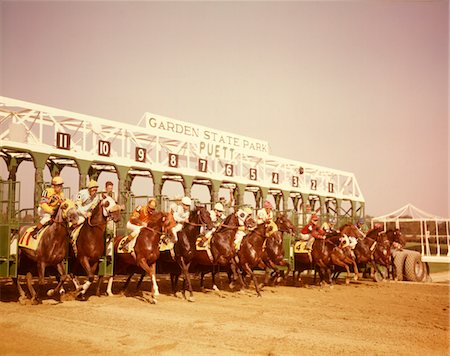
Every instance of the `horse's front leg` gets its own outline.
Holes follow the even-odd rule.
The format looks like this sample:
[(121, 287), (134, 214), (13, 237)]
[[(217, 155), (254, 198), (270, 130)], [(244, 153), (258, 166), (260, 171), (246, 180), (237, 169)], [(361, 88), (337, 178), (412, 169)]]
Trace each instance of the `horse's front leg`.
[(108, 280), (107, 288), (106, 293), (109, 296), (113, 296), (112, 287), (114, 278), (114, 274), (113, 276), (112, 274)]
[(191, 302), (194, 302), (195, 300), (193, 295), (193, 291), (189, 273), (189, 269), (190, 263), (186, 263), (183, 256), (181, 256), (180, 259), (180, 266), (182, 270), (184, 279), (183, 284), (183, 294), (185, 297), (185, 283), (187, 282), (188, 287), (190, 296), (187, 300)]
[(16, 286), (20, 296), (19, 297), (19, 303), (21, 304), (25, 304), (25, 301), (28, 299), (25, 292), (22, 287), (20, 283), (19, 277), (15, 278), (12, 278), (14, 283)]
[(148, 301), (152, 304), (156, 304), (157, 303), (156, 296), (159, 295), (159, 291), (158, 286), (156, 282), (156, 278), (155, 274), (156, 268), (156, 262), (151, 264), (150, 267), (148, 264), (146, 259), (141, 257), (138, 261), (138, 266), (144, 270), (151, 278), (152, 282), (151, 289), (151, 299)]
[(76, 294), (77, 297), (80, 297), (81, 300), (86, 300), (85, 295), (86, 292), (94, 281), (94, 276), (91, 265), (90, 265), (88, 257), (85, 256), (81, 258), (80, 263), (86, 272), (88, 278), (85, 283), (81, 286), (81, 288)]
[[(216, 269), (215, 271), (216, 264), (213, 263), (212, 270), (212, 278), (213, 290), (217, 292), (219, 296), (223, 298), (224, 297), (222, 293), (218, 287), (215, 281)], [(218, 274), (220, 271), (220, 265), (217, 265), (218, 269)], [(220, 280), (220, 273), (219, 275), (219, 282)]]
[(40, 302), (40, 300), (39, 300), (36, 292), (33, 286), (32, 276), (31, 272), (29, 272), (26, 274), (27, 286), (29, 291), (31, 295), (31, 303), (34, 304), (39, 304)]
[(249, 273), (253, 281), (258, 298), (262, 296), (260, 292), (258, 284), (256, 278), (255, 274), (254, 274), (252, 269), (250, 267), (248, 263), (245, 263), (244, 266), (244, 270), (248, 273)]
[(61, 301), (61, 295), (65, 293), (64, 284), (68, 277), (67, 273), (66, 275), (65, 267), (63, 262), (62, 262), (57, 265), (57, 269), (60, 276), (59, 277), (59, 282), (56, 287), (56, 288), (48, 290), (46, 295), (50, 296), (50, 297), (54, 295), (55, 291), (59, 293), (60, 299)]

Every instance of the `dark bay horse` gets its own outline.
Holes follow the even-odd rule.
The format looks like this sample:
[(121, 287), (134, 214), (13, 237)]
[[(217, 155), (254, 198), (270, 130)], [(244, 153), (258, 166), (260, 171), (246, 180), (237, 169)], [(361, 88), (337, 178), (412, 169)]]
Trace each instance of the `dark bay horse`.
[[(44, 231), (36, 250), (23, 247), (19, 247), (19, 273), (27, 275), (27, 285), (32, 297), (31, 304), (38, 304), (42, 302), (39, 297), (45, 284), (45, 271), (47, 266), (56, 266), (58, 272), (60, 276), (59, 282), (55, 290), (61, 293), (65, 290), (61, 289), (67, 277), (63, 260), (67, 257), (68, 245), (68, 222), (76, 222), (78, 218), (73, 201), (67, 200), (58, 207), (56, 215), (48, 228)], [(37, 266), (39, 288), (37, 294), (33, 286), (31, 268)], [(19, 302), (24, 302), (27, 297), (17, 278), (13, 278), (14, 283), (16, 284), (20, 295)], [(28, 227), (22, 227), (19, 232), (19, 236), (22, 237)], [(50, 290), (46, 293), (50, 296), (54, 294), (54, 290)]]
[[(193, 270), (202, 271), (201, 286), (203, 290), (203, 278), (205, 271), (212, 271), (212, 278), (213, 288), (221, 297), (222, 295), (215, 281), (215, 274), (220, 271), (220, 267), (230, 268), (234, 280), (243, 280), (238, 272), (238, 268), (234, 258), (236, 255), (236, 250), (234, 244), (234, 239), (239, 227), (239, 219), (236, 213), (232, 213), (225, 219), (219, 227), (216, 232), (214, 232), (210, 241), (211, 252), (214, 260), (212, 262), (206, 251), (195, 251), (192, 261), (192, 266)], [(244, 225), (248, 228), (252, 228), (255, 223), (250, 214), (245, 218)]]
[[(390, 242), (384, 233), (382, 233), (383, 227), (377, 227), (368, 231), (368, 232), (364, 238), (359, 238), (354, 251), (356, 258), (357, 265), (370, 265), (373, 267), (371, 275), (374, 276), (375, 271), (383, 276), (383, 275), (378, 265), (384, 265), (388, 270), (388, 278), (391, 262)], [(353, 232), (347, 231), (350, 235)]]
[(190, 278), (189, 269), (196, 250), (196, 241), (198, 236), (200, 235), (201, 227), (205, 226), (207, 230), (211, 230), (214, 226), (209, 213), (205, 206), (199, 205), (190, 213), (189, 221), (184, 223), (183, 228), (178, 234), (174, 249), (175, 257), (168, 251), (161, 252), (158, 262), (164, 272), (166, 270), (170, 272), (172, 289), (173, 294), (176, 295), (177, 291), (177, 284), (180, 274), (183, 274), (183, 280), (182, 295), (186, 300), (185, 292), (187, 283), (190, 295), (187, 301), (194, 301), (192, 286)]
[[(76, 296), (85, 301), (85, 293), (93, 282), (95, 274), (97, 270), (100, 258), (104, 255), (105, 247), (105, 233), (108, 216), (115, 222), (119, 222), (121, 215), (121, 207), (110, 197), (102, 194), (99, 201), (92, 211), (90, 218), (86, 219), (81, 228), (76, 243), (77, 253), (76, 260), (83, 268), (87, 275), (88, 279), (83, 285), (79, 284), (76, 277), (73, 279), (76, 286)], [(100, 287), (103, 280), (103, 276), (99, 276), (97, 291), (97, 295), (100, 295)]]
[(282, 239), (282, 234), (280, 231), (272, 232), (269, 237), (267, 237), (265, 224), (259, 224), (256, 228), (244, 236), (240, 248), (237, 253), (238, 261), (238, 265), (244, 272), (249, 274), (253, 281), (256, 291), (258, 297), (262, 297), (260, 291), (253, 269), (261, 263), (265, 248), (264, 244), (268, 239), (278, 240)]
[(290, 272), (290, 267), (285, 258), (283, 242), (283, 233), (287, 233), (292, 235), (296, 235), (297, 229), (285, 214), (279, 214), (275, 222), (281, 234), (272, 234), (266, 241), (266, 245), (263, 251), (262, 260), (260, 267), (266, 270), (264, 284), (268, 284), (269, 277), (268, 268), (273, 270), (274, 279), (281, 279), (279, 267), (282, 266), (287, 266), (288, 270), (284, 276), (288, 276)]
[[(115, 261), (114, 268), (114, 275), (118, 275), (125, 274), (130, 275), (124, 288), (126, 288), (133, 273), (148, 274), (152, 280), (151, 295), (149, 302), (153, 304), (157, 303), (156, 297), (159, 295), (159, 289), (156, 280), (156, 262), (160, 255), (159, 244), (162, 235), (166, 235), (173, 241), (172, 229), (176, 224), (171, 213), (156, 212), (152, 216), (151, 220), (147, 223), (147, 227), (141, 228), (134, 247), (135, 258), (131, 253), (115, 253), (123, 236), (117, 236), (114, 240)], [(111, 276), (108, 283), (108, 294), (111, 295), (112, 291), (113, 276)]]

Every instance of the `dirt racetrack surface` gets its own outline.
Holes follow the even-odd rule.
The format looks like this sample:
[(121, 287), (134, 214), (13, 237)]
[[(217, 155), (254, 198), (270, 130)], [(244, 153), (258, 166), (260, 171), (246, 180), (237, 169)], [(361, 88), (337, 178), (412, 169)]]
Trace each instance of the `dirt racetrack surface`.
[[(1, 284), (0, 354), (62, 355), (67, 354), (141, 354), (145, 355), (158, 354), (170, 355), (185, 354), (231, 355), (250, 354), (261, 355), (314, 354), (386, 355), (449, 355), (449, 283), (442, 283), (374, 282), (366, 280), (345, 285), (341, 281), (331, 289), (312, 286), (297, 288), (290, 286), (264, 287), (262, 298), (257, 298), (254, 293), (232, 292), (224, 286), (224, 297), (220, 298), (215, 292), (200, 293), (198, 280), (194, 280), (196, 302), (192, 303), (169, 295), (170, 284), (163, 276), (159, 283), (161, 294), (156, 305), (149, 304), (138, 295), (103, 297), (90, 296), (88, 302), (70, 301), (59, 303), (49, 298), (41, 305), (19, 305), (14, 287), (11, 282)], [(148, 290), (150, 282), (144, 282), (143, 288)], [(120, 287), (119, 282), (114, 289), (116, 293)]]

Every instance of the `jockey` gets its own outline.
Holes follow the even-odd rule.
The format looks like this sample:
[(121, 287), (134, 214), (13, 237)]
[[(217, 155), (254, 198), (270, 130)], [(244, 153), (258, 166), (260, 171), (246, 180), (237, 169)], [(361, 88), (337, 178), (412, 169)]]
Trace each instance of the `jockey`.
[(368, 231), (368, 227), (365, 224), (365, 219), (363, 218), (359, 218), (355, 225), (355, 226), (363, 235), (365, 237)]
[(214, 209), (210, 211), (210, 216), (212, 221), (214, 225), (214, 228), (206, 232), (205, 236), (208, 240), (220, 225), (225, 218), (224, 211), (224, 206), (219, 202), (214, 205)]
[(177, 234), (180, 230), (181, 231), (185, 222), (189, 221), (190, 209), (191, 204), (192, 202), (190, 198), (186, 196), (182, 198), (181, 203), (180, 205), (177, 205), (176, 209), (173, 214), (174, 219), (177, 224), (176, 226), (172, 228), (172, 232), (174, 236), (174, 242), (177, 242), (178, 239)]
[(319, 217), (315, 214), (314, 213), (311, 217), (310, 222), (306, 225), (305, 225), (301, 231), (301, 234), (304, 239), (307, 238), (308, 240), (306, 245), (306, 249), (311, 250), (315, 239), (324, 239), (325, 231), (322, 230), (318, 225)]
[(273, 219), (274, 218), (272, 209), (272, 205), (269, 201), (265, 201), (265, 202), (262, 209), (258, 210), (257, 215), (257, 224), (260, 224), (265, 223), (266, 227), (266, 234), (272, 233), (273, 232), (278, 231), (278, 228), (276, 224)]
[(78, 218), (77, 226), (81, 225), (85, 220), (91, 216), (91, 212), (98, 203), (99, 199), (97, 193), (99, 186), (96, 180), (91, 180), (89, 183), (87, 188), (82, 190), (78, 193), (77, 198), (75, 203), (77, 207), (77, 211), (79, 215), (79, 220)]
[(252, 214), (252, 209), (248, 207), (247, 207), (239, 209), (236, 213), (235, 213), (238, 218), (239, 226), (235, 236), (235, 245), (240, 246), (240, 244), (243, 238), (246, 234), (246, 231), (245, 222), (248, 216)]
[(137, 206), (134, 211), (133, 211), (127, 224), (127, 229), (131, 231), (131, 232), (122, 248), (127, 249), (129, 242), (135, 238), (139, 235), (140, 231), (143, 227), (146, 227), (156, 209), (157, 204), (155, 199), (152, 198), (148, 201), (146, 206)]
[(325, 231), (325, 233), (329, 234), (335, 232), (336, 232), (335, 226), (336, 222), (336, 218), (334, 217), (329, 217), (327, 221), (322, 224), (321, 229)]
[(37, 225), (32, 232), (32, 237), (35, 238), (38, 231), (46, 224), (50, 221), (52, 216), (56, 213), (57, 208), (61, 202), (65, 200), (65, 198), (62, 190), (64, 182), (60, 176), (56, 176), (51, 180), (52, 187), (47, 188), (43, 191), (41, 199), (39, 204), (38, 213), (41, 219)]

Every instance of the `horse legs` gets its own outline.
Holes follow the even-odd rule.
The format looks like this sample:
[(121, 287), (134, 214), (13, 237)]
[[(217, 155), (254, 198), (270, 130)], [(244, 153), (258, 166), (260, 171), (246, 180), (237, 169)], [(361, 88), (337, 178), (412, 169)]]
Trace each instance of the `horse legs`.
[[(217, 292), (220, 297), (224, 297), (222, 293), (218, 287), (217, 286), (215, 280), (216, 271), (215, 270), (216, 265), (214, 264), (212, 266), (212, 278), (213, 290)], [(220, 269), (220, 265), (217, 265), (218, 267), (218, 272), (216, 273), (220, 273)], [(220, 274), (219, 275), (219, 283), (220, 281)]]
[(183, 274), (184, 281), (183, 282), (183, 295), (185, 298), (185, 284), (187, 281), (190, 296), (187, 300), (191, 302), (194, 302), (195, 300), (193, 296), (193, 292), (192, 285), (190, 279), (189, 271), (190, 261), (189, 263), (185, 263), (184, 258), (182, 255), (180, 258), (181, 269)]
[(100, 293), (101, 287), (103, 283), (104, 276), (103, 275), (99, 275), (97, 283), (96, 294), (96, 296), (100, 297), (101, 294)]
[(38, 304), (42, 302), (38, 299), (38, 298), (37, 294), (33, 286), (32, 275), (29, 271), (26, 276), (28, 289), (31, 295), (31, 303), (34, 304)]
[(155, 274), (156, 268), (156, 263), (153, 263), (149, 266), (145, 258), (141, 258), (138, 262), (138, 266), (144, 270), (151, 278), (152, 282), (151, 291), (151, 299), (148, 301), (152, 304), (156, 304), (157, 302), (156, 298), (155, 297), (159, 295), (159, 291), (158, 286), (156, 282), (156, 278)]
[(106, 293), (109, 296), (113, 296), (112, 289), (113, 282), (114, 276), (113, 274), (112, 277), (111, 275), (108, 281)]
[(255, 286), (256, 292), (258, 297), (262, 297), (261, 293), (260, 292), (259, 287), (257, 282), (256, 277), (252, 270), (248, 264), (249, 263), (245, 263), (244, 265), (244, 269), (249, 273), (253, 280), (253, 282)]
[[(234, 259), (231, 259), (231, 261), (230, 265), (233, 275), (233, 280), (239, 279), (241, 286), (245, 286), (245, 283), (239, 268), (238, 265)], [(230, 289), (233, 285), (234, 288), (234, 285), (230, 283)], [(236, 277), (237, 275), (237, 279)]]
[(89, 260), (87, 257), (83, 257), (80, 261), (81, 264), (85, 270), (87, 274), (88, 280), (81, 286), (81, 290), (78, 290), (76, 296), (79, 297), (81, 292), (81, 300), (86, 300), (85, 298), (85, 294), (88, 289), (94, 280), (94, 275), (92, 271), (96, 269), (97, 264), (98, 263), (94, 264), (95, 269), (90, 266)]
[(61, 295), (65, 293), (64, 287), (63, 286), (68, 276), (65, 271), (65, 267), (63, 262), (62, 262), (57, 265), (58, 274), (59, 273), (60, 274), (59, 278), (59, 282), (55, 289), (51, 289), (47, 291), (47, 295), (51, 297), (52, 296), (54, 295), (55, 290), (59, 293), (60, 297), (60, 301), (61, 299)]
[(19, 302), (20, 304), (24, 304), (27, 299), (28, 299), (25, 292), (21, 286), (19, 278), (18, 277), (16, 278), (12, 278), (14, 283), (16, 286), (18, 290), (20, 296), (19, 297)]

